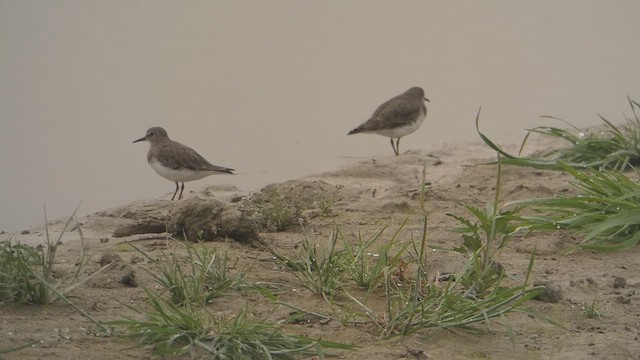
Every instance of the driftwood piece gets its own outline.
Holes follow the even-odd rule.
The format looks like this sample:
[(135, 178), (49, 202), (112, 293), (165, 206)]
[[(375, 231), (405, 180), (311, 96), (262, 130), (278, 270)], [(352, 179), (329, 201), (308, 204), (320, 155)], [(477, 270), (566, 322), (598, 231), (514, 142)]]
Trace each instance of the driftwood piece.
[(135, 224), (122, 226), (118, 228), (113, 232), (113, 236), (117, 238), (140, 234), (157, 233), (162, 233), (166, 232), (166, 228), (165, 224), (156, 220), (144, 220)]

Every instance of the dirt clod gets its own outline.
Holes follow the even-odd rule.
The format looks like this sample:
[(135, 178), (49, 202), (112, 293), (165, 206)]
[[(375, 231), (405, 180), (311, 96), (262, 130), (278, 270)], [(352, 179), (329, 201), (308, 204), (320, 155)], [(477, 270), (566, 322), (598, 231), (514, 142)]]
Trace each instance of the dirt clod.
[(102, 255), (99, 261), (100, 266), (103, 267), (111, 263), (117, 263), (122, 261), (122, 258), (118, 254), (111, 252), (107, 252)]
[(631, 303), (631, 299), (630, 297), (626, 297), (622, 295), (619, 296), (615, 298), (619, 303), (624, 304), (629, 304)]
[(625, 288), (627, 283), (625, 278), (619, 277), (615, 277), (614, 281), (613, 282), (613, 288)]
[(538, 280), (533, 282), (533, 286), (543, 286), (544, 288), (534, 299), (545, 302), (554, 303), (558, 303), (563, 298), (562, 294), (562, 290), (560, 286), (551, 281), (542, 281)]
[(406, 346), (405, 348), (405, 352), (399, 356), (402, 358), (425, 359), (429, 359), (429, 357), (419, 343), (414, 343), (416, 344), (411, 344)]
[(130, 287), (137, 287), (138, 283), (135, 274), (132, 270), (132, 272), (124, 274), (121, 279), (120, 282), (124, 285)]
[(169, 213), (167, 221), (167, 231), (179, 237), (186, 236), (186, 238), (192, 241), (201, 240), (209, 241), (220, 239), (230, 238), (239, 242), (247, 243), (257, 239), (258, 234), (251, 222), (245, 215), (234, 206), (228, 204), (214, 198), (206, 198), (192, 197), (177, 204)]

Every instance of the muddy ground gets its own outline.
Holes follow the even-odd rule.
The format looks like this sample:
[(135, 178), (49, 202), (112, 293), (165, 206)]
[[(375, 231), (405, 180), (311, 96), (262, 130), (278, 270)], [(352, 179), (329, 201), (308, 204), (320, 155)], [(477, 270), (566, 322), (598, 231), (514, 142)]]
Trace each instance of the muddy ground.
[[(325, 340), (345, 342), (358, 346), (356, 351), (332, 351), (341, 359), (621, 359), (640, 359), (640, 249), (636, 247), (624, 252), (602, 253), (580, 250), (568, 253), (581, 239), (576, 235), (564, 232), (549, 232), (514, 238), (498, 259), (514, 279), (523, 279), (534, 246), (538, 250), (532, 279), (552, 281), (562, 289), (562, 300), (557, 303), (529, 301), (527, 307), (562, 324), (564, 329), (519, 313), (507, 317), (514, 334), (498, 324), (477, 324), (478, 333), (459, 330), (421, 332), (411, 336), (380, 340), (365, 328), (342, 325), (322, 298), (299, 286), (291, 275), (272, 261), (263, 261), (270, 256), (260, 245), (250, 241), (218, 240), (205, 244), (228, 253), (232, 272), (252, 267), (248, 277), (253, 281), (284, 284), (278, 293), (280, 300), (334, 317), (329, 321), (307, 321), (283, 326), (287, 332)], [(426, 163), (428, 228), (429, 243), (434, 247), (451, 248), (460, 244), (460, 235), (452, 231), (457, 224), (446, 212), (469, 216), (459, 202), (483, 205), (493, 199), (496, 179), (496, 165), (482, 165), (495, 155), (482, 144), (450, 144), (431, 151), (410, 151), (398, 157), (380, 156), (344, 168), (279, 185), (287, 189), (306, 188), (332, 196), (320, 208), (308, 209), (304, 214), (307, 235), (313, 243), (326, 243), (337, 225), (347, 240), (355, 241), (360, 235), (367, 239), (386, 227), (378, 242), (387, 241), (406, 219), (406, 224), (397, 235), (406, 239), (419, 238), (421, 231), (420, 190), (422, 167)], [(134, 314), (126, 305), (144, 306), (146, 298), (142, 287), (157, 288), (143, 268), (146, 260), (127, 243), (131, 242), (153, 255), (173, 247), (164, 234), (140, 234), (115, 238), (114, 231), (141, 216), (163, 216), (179, 207), (182, 202), (216, 198), (233, 205), (248, 195), (230, 186), (198, 188), (192, 184), (192, 191), (180, 202), (169, 202), (170, 195), (156, 200), (140, 201), (80, 218), (88, 252), (93, 257), (85, 272), (90, 273), (102, 267), (99, 262), (107, 253), (121, 257), (117, 264), (71, 292), (73, 302), (97, 320), (108, 321)], [(95, 326), (69, 305), (59, 301), (48, 306), (0, 304), (0, 349), (37, 340), (32, 347), (3, 356), (8, 359), (157, 359), (149, 347), (129, 349), (133, 342), (115, 337), (97, 336)], [(561, 195), (574, 191), (566, 174), (518, 167), (504, 166), (501, 201)], [(286, 320), (291, 310), (265, 301), (256, 292), (233, 292), (214, 300), (210, 307), (216, 312), (231, 315), (246, 307), (253, 316), (275, 322)], [(279, 251), (294, 255), (303, 236), (300, 226), (294, 224), (282, 231), (262, 232), (257, 236)], [(429, 265), (431, 273), (456, 271), (465, 260), (461, 255), (439, 250), (430, 251)], [(78, 230), (64, 233), (58, 257), (58, 268), (61, 272), (76, 260), (80, 250)], [(44, 227), (36, 227), (23, 234), (4, 234), (0, 237), (35, 245), (43, 241)], [(581, 309), (596, 299), (603, 313), (602, 318), (587, 318)], [(49, 231), (57, 237), (64, 224), (64, 220), (52, 221)], [(126, 273), (134, 274), (138, 287), (132, 287), (120, 281)], [(625, 286), (614, 286), (615, 277), (625, 278)], [(537, 148), (549, 146), (540, 140)]]

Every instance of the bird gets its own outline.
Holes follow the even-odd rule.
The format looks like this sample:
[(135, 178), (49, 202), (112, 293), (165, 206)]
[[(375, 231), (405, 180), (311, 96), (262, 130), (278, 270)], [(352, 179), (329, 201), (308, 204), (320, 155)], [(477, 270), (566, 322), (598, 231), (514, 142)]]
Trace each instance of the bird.
[[(234, 169), (215, 165), (212, 164), (191, 148), (180, 143), (170, 139), (165, 129), (161, 127), (151, 127), (146, 132), (145, 136), (132, 142), (148, 141), (150, 145), (147, 155), (147, 161), (156, 173), (169, 180), (175, 182), (176, 189), (171, 200), (173, 201), (180, 188), (179, 200), (181, 199), (185, 187), (184, 182), (198, 180), (211, 175), (220, 174), (233, 174)], [(179, 188), (179, 182), (183, 184)]]
[[(384, 136), (389, 137), (394, 153), (397, 157), (400, 153), (399, 143), (401, 138), (416, 131), (421, 125), (426, 116), (427, 112), (425, 101), (430, 102), (425, 96), (422, 88), (418, 87), (412, 87), (399, 95), (388, 100), (378, 107), (369, 119), (351, 131), (347, 135), (362, 133), (372, 133)], [(397, 139), (394, 145), (394, 138)]]

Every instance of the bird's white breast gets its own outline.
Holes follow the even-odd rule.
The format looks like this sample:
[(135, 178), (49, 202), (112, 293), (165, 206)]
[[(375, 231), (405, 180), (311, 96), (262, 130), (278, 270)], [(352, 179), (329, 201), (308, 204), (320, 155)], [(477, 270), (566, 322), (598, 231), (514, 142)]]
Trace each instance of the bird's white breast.
[(421, 114), (414, 122), (399, 127), (386, 129), (376, 130), (375, 133), (384, 136), (392, 138), (400, 138), (409, 134), (415, 131), (420, 127), (424, 120), (427, 114)]
[(159, 175), (169, 180), (176, 182), (185, 182), (197, 180), (201, 179), (210, 175), (214, 175), (214, 172), (210, 171), (191, 170), (185, 169), (180, 169), (178, 170), (169, 168), (165, 166), (160, 162), (155, 159), (150, 159), (149, 164), (155, 171)]

